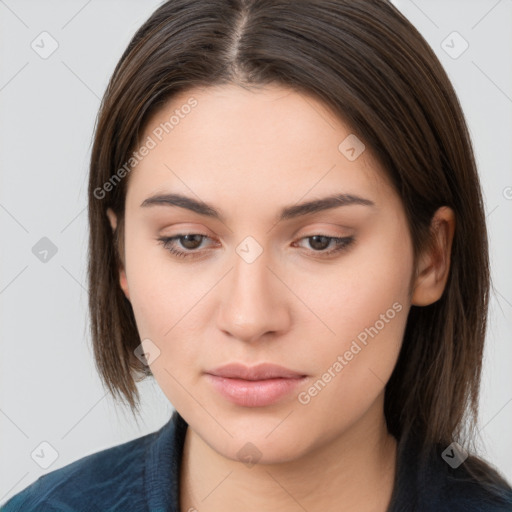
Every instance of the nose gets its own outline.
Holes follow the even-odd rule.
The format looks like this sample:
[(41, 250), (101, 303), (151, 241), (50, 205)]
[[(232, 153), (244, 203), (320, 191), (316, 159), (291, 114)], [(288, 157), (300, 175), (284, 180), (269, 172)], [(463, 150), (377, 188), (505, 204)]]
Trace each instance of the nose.
[(276, 335), (289, 329), (291, 319), (290, 308), (290, 301), (293, 296), (283, 282), (283, 276), (278, 276), (279, 272), (275, 270), (264, 251), (256, 260), (249, 263), (237, 254), (233, 257), (234, 266), (225, 279), (218, 318), (218, 327), (232, 337), (247, 342), (252, 343), (260, 339), (265, 335)]

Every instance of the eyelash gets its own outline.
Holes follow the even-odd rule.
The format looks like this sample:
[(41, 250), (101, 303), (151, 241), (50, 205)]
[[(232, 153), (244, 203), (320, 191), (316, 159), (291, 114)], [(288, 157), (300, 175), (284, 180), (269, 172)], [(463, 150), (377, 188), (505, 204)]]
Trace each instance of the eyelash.
[[(186, 236), (198, 236), (203, 237), (203, 240), (211, 237), (197, 233), (183, 233), (170, 237), (163, 237), (156, 239), (162, 244), (165, 249), (175, 256), (182, 258), (192, 258), (194, 259), (202, 256), (201, 252), (197, 250), (182, 251), (178, 249), (173, 245), (174, 241), (185, 237)], [(328, 257), (336, 253), (342, 252), (352, 245), (355, 240), (354, 236), (344, 237), (336, 237), (320, 234), (316, 234), (300, 238), (299, 240), (310, 239), (316, 237), (328, 238), (329, 242), (334, 241), (336, 245), (335, 248), (327, 251), (319, 251), (311, 250), (310, 252), (321, 257)]]

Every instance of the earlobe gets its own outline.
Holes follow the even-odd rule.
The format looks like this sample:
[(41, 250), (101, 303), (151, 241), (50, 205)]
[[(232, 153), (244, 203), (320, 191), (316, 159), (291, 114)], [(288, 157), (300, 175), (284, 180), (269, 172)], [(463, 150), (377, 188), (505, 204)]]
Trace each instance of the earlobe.
[[(119, 280), (120, 286), (124, 293), (127, 299), (130, 300), (128, 284), (125, 269), (121, 267), (119, 270)], [(111, 208), (108, 208), (106, 212), (111, 226), (114, 233), (117, 226), (117, 217)]]
[(432, 220), (430, 229), (432, 238), (432, 243), (419, 258), (415, 279), (413, 285), (413, 289), (411, 303), (417, 306), (425, 306), (433, 303), (440, 299), (444, 291), (449, 274), (452, 243), (455, 229), (455, 216), (453, 210), (447, 206), (443, 206), (436, 211)]
[(111, 208), (108, 208), (106, 212), (111, 226), (114, 232), (117, 226), (117, 217), (116, 215)]
[(120, 286), (124, 293), (127, 299), (130, 300), (128, 284), (125, 270), (121, 268), (120, 273)]

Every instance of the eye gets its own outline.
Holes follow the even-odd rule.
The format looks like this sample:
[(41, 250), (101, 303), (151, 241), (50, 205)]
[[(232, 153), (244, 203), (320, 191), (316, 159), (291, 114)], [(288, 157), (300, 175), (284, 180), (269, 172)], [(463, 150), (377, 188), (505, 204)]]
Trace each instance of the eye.
[[(157, 239), (163, 246), (168, 251), (176, 256), (183, 258), (194, 258), (201, 256), (201, 252), (196, 251), (203, 240), (209, 238), (207, 235), (195, 233), (188, 234), (179, 234), (172, 237), (162, 237)], [(180, 244), (185, 250), (181, 250), (175, 246), (179, 240)]]
[[(320, 234), (317, 234), (301, 238), (299, 241), (304, 240), (309, 240), (308, 244), (314, 249), (308, 252), (316, 253), (320, 256), (329, 256), (347, 249), (355, 240), (353, 236), (345, 237), (334, 237)], [(331, 249), (325, 251), (325, 249), (331, 245)]]
[[(165, 249), (175, 256), (182, 258), (196, 258), (200, 257), (204, 254), (205, 250), (199, 250), (204, 239), (211, 239), (206, 235), (195, 233), (184, 233), (169, 237), (162, 237), (157, 239)], [(321, 257), (327, 257), (331, 255), (342, 251), (348, 248), (355, 240), (353, 236), (345, 237), (334, 237), (320, 234), (316, 234), (302, 238), (298, 241), (309, 240), (309, 244), (313, 249), (307, 251)], [(330, 246), (330, 250), (325, 250)]]

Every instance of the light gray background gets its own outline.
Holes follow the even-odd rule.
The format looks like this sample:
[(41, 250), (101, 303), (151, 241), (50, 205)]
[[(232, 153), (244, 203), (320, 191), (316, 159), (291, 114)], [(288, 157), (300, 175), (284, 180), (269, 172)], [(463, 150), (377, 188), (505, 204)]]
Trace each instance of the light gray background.
[[(0, 255), (0, 331), (1, 349), (0, 372), (0, 504), (45, 473), (52, 471), (86, 455), (154, 431), (167, 421), (173, 409), (154, 381), (141, 383), (143, 421), (138, 426), (124, 407), (116, 406), (102, 387), (93, 362), (88, 333), (86, 274), (87, 228), (86, 198), (88, 161), (95, 118), (106, 83), (131, 36), (160, 2), (127, 0), (52, 1), (0, 0)], [(491, 246), (492, 274), (495, 287), (491, 301), (490, 322), (482, 381), (480, 428), (485, 443), (480, 453), (512, 481), (512, 348), (511, 339), (512, 317), (511, 226), (512, 213), (512, 0), (398, 0), (394, 1), (431, 44), (452, 79), (469, 123), (484, 188)], [(56, 51), (44, 60), (30, 45), (45, 30), (59, 43)], [(58, 252), (44, 264), (31, 251), (42, 237), (50, 238)], [(48, 469), (41, 468), (30, 455), (35, 451), (41, 462), (51, 462), (52, 449), (40, 443), (48, 442), (59, 455)], [(465, 42), (452, 32), (457, 31), (470, 47), (455, 59)]]

